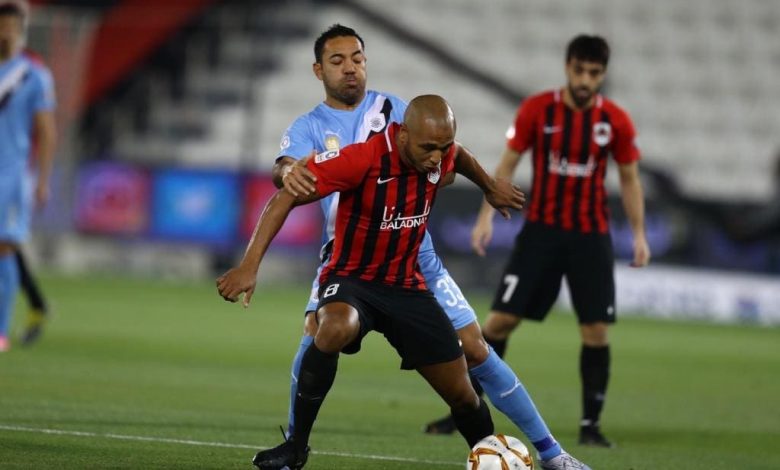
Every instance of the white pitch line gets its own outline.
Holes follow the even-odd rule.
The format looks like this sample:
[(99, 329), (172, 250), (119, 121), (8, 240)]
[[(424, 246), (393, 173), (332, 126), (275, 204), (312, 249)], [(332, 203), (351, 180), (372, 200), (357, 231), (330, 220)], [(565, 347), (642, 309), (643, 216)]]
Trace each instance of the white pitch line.
[[(183, 439), (125, 435), (110, 433), (101, 433), (43, 428), (34, 428), (0, 424), (0, 430), (10, 431), (83, 437), (91, 437), (135, 441), (141, 441), (211, 447), (234, 448), (261, 450), (264, 448), (253, 445), (202, 441)], [(461, 463), (390, 456), (367, 454), (357, 454), (341, 452), (323, 451), (312, 451), (313, 454), (382, 461), (403, 462), (417, 464), (448, 466), (462, 466)]]

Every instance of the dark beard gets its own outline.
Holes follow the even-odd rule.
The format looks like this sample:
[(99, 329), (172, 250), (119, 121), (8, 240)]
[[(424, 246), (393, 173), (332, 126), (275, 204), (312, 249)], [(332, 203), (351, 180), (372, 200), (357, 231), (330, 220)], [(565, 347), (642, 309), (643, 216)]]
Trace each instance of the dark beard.
[(362, 99), (365, 93), (365, 88), (355, 88), (348, 91), (349, 92), (335, 94), (339, 100), (347, 105), (351, 106), (359, 103)]
[(573, 101), (578, 108), (582, 108), (585, 107), (595, 94), (590, 92), (586, 98), (580, 98), (573, 88), (569, 87), (569, 91)]
[(343, 89), (327, 87), (328, 94), (340, 102), (348, 106), (352, 106), (358, 104), (362, 100), (365, 95), (365, 86), (361, 87), (355, 88), (345, 88)]

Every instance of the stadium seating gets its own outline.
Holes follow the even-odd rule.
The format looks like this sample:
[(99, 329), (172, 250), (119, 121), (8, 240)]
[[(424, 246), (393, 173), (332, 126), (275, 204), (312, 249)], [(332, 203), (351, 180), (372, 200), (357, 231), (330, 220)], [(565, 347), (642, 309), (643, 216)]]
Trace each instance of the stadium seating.
[[(770, 171), (780, 147), (780, 81), (780, 45), (776, 33), (780, 25), (780, 3), (762, 0), (746, 0), (737, 4), (727, 0), (641, 1), (492, 0), (489, 6), (468, 0), (395, 1), (367, 0), (355, 3), (436, 46), (522, 96), (563, 84), (563, 52), (568, 39), (581, 31), (601, 34), (608, 38), (614, 51), (605, 92), (631, 112), (640, 134), (639, 141), (647, 162), (668, 170), (688, 193), (707, 198), (760, 200), (772, 194)], [(322, 87), (311, 72), (313, 40), (320, 31), (337, 22), (355, 27), (367, 41), (370, 87), (409, 99), (419, 93), (439, 93), (449, 99), (459, 119), (458, 138), (476, 152), (486, 167), (493, 169), (504, 147), (504, 134), (518, 104), (490, 87), (466, 77), (458, 67), (429, 54), (424, 48), (405, 42), (368, 16), (350, 6), (351, 1), (327, 2), (265, 0), (257, 3), (223, 2), (179, 37), (183, 71), (177, 89), (176, 74), (157, 63), (135, 80), (101, 125), (115, 136), (112, 153), (136, 161), (235, 168), (268, 169), (272, 165), (284, 128), (297, 116), (322, 100)], [(527, 181), (528, 165), (521, 166), (521, 181)]]
[[(640, 143), (647, 160), (667, 168), (679, 178), (684, 188), (702, 197), (760, 199), (771, 194), (770, 168), (780, 145), (780, 81), (780, 47), (775, 34), (780, 23), (780, 6), (775, 2), (750, 0), (737, 4), (724, 0), (629, 2), (569, 2), (561, 0), (492, 1), (490, 7), (466, 0), (396, 1), (367, 0), (361, 3), (524, 93), (530, 93), (563, 83), (563, 52), (568, 39), (580, 32), (596, 32), (608, 38), (614, 50), (606, 92), (631, 112), (640, 133)], [(280, 72), (267, 77), (262, 86), (268, 91), (261, 122), (261, 164), (268, 164), (284, 127), (296, 115), (319, 101), (323, 95), (309, 72), (312, 42), (316, 32), (337, 21), (355, 27), (367, 40), (370, 86), (409, 98), (421, 92), (437, 92), (450, 99), (460, 120), (459, 137), (478, 153), (487, 167), (494, 167), (503, 146), (502, 134), (512, 117), (516, 104), (498, 98), (492, 91), (469, 82), (420, 51), (401, 42), (345, 6), (322, 6), (310, 39), (287, 43)]]

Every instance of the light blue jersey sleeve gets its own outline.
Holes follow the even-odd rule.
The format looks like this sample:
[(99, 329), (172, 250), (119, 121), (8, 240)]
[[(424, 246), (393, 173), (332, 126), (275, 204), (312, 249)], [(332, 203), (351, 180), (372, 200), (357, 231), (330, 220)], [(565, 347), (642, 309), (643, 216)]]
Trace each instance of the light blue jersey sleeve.
[(280, 150), (276, 159), (286, 156), (298, 159), (306, 157), (314, 150), (319, 153), (325, 150), (317, 147), (318, 140), (313, 134), (310, 115), (306, 114), (299, 117), (288, 127), (282, 137), (280, 144)]

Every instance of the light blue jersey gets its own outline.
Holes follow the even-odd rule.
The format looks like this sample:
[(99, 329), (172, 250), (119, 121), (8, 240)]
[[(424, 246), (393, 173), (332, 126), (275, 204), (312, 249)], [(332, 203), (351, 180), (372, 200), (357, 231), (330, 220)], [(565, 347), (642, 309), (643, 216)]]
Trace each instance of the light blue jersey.
[(55, 102), (52, 77), (45, 67), (24, 54), (19, 54), (0, 65), (0, 240), (20, 243), (28, 236), (32, 201), (32, 186), (27, 170), (32, 147), (32, 140), (34, 117), (38, 112), (54, 110)]
[[(335, 109), (323, 103), (320, 104), (308, 113), (298, 117), (286, 131), (281, 141), (279, 157), (286, 156), (298, 159), (306, 157), (314, 150), (318, 153), (330, 150), (337, 150), (353, 143), (366, 141), (372, 135), (383, 132), (390, 122), (402, 122), (407, 105), (404, 101), (396, 97), (369, 90), (361, 103), (356, 109), (348, 111)], [(323, 248), (334, 236), (334, 229), (339, 193), (334, 193), (320, 201), (324, 216), (322, 242)]]
[[(395, 96), (368, 90), (364, 99), (356, 109), (347, 111), (334, 109), (323, 102), (308, 113), (298, 117), (286, 131), (280, 145), (279, 157), (287, 156), (299, 159), (308, 156), (313, 150), (319, 153), (338, 149), (357, 142), (363, 142), (373, 135), (384, 131), (387, 125), (393, 122), (402, 122), (407, 103)], [(434, 249), (430, 235), (427, 231), (420, 250), (418, 262), (429, 289), (433, 292), (451, 320), (456, 330), (476, 321), (476, 315), (442, 264)], [(329, 241), (333, 240), (339, 193), (334, 193), (320, 201), (324, 216), (322, 244), (323, 263), (328, 254)], [(306, 312), (315, 311), (317, 303), (318, 280), (320, 267), (314, 281), (309, 302), (306, 308)]]

